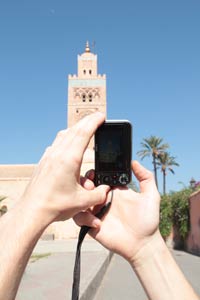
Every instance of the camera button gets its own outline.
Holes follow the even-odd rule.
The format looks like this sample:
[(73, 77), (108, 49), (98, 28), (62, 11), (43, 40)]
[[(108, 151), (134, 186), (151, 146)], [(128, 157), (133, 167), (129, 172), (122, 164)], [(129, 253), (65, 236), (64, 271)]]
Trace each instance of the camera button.
[(108, 176), (104, 176), (103, 181), (106, 185), (107, 184), (110, 182), (110, 177)]
[(120, 175), (122, 176), (119, 177), (119, 181), (122, 185), (126, 185), (128, 182), (128, 178), (127, 174), (124, 173)]

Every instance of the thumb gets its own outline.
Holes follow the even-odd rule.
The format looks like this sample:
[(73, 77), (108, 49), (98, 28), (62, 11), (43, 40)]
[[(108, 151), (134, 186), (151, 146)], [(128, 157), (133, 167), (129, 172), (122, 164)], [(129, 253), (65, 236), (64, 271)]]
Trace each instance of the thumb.
[(95, 216), (90, 212), (88, 211), (84, 211), (86, 212), (81, 212), (74, 216), (73, 218), (75, 222), (78, 226), (84, 226), (82, 225), (95, 228), (99, 228), (101, 224), (101, 220)]
[(83, 193), (83, 205), (82, 209), (85, 210), (93, 206), (104, 203), (106, 201), (107, 195), (110, 189), (110, 187), (106, 185), (101, 185), (91, 190), (84, 190)]
[(134, 174), (138, 180), (140, 185), (140, 189), (142, 193), (149, 192), (157, 192), (157, 190), (153, 173), (142, 166), (142, 165), (138, 163), (140, 162), (134, 161), (132, 163), (132, 169), (134, 173)]

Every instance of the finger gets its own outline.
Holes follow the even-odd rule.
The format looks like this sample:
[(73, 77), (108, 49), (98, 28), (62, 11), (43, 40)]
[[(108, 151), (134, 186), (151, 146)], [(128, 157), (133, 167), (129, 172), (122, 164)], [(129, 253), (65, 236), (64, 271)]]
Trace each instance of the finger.
[(105, 202), (97, 205), (91, 208), (90, 211), (93, 215), (97, 215), (105, 205), (111, 202), (113, 197), (112, 196), (111, 189), (107, 194), (107, 196)]
[(69, 130), (67, 129), (63, 130), (62, 130), (57, 133), (57, 135), (52, 144), (53, 147), (54, 145), (54, 147), (58, 145), (62, 142), (65, 137), (68, 132), (69, 134)]
[(102, 113), (98, 111), (94, 113), (92, 113), (90, 114), (81, 119), (80, 121), (73, 126), (74, 129), (79, 131), (80, 130), (86, 126), (86, 127), (90, 127), (92, 130), (93, 132), (93, 124), (98, 124), (97, 127), (104, 121), (105, 121), (105, 115)]
[(95, 176), (95, 172), (92, 168), (91, 170), (88, 170), (85, 175), (85, 177), (91, 180), (92, 181), (94, 181)]
[(105, 185), (101, 185), (90, 191), (84, 190), (82, 192), (82, 197), (80, 197), (79, 209), (84, 210), (88, 209), (89, 208), (103, 203), (106, 201), (107, 195), (110, 189), (110, 187)]
[(58, 133), (57, 142), (55, 140), (54, 146), (56, 146), (57, 147), (59, 152), (63, 159), (70, 160), (71, 162), (75, 162), (79, 165), (81, 164), (83, 157), (83, 155), (92, 136), (98, 127), (105, 119), (105, 115), (99, 112), (97, 112), (89, 115), (82, 119), (77, 123), (73, 126), (64, 131), (59, 135)]
[(95, 186), (93, 182), (89, 179), (85, 177), (80, 176), (82, 177), (80, 177), (80, 182), (81, 186), (85, 188), (87, 190), (91, 190), (95, 188)]
[(73, 140), (71, 145), (73, 149), (74, 156), (78, 158), (82, 158), (85, 151), (91, 139), (98, 127), (102, 124), (105, 119), (105, 117), (102, 113), (98, 112), (97, 112), (86, 117), (76, 124), (73, 129), (75, 138)]
[(84, 226), (82, 225), (88, 226), (94, 228), (100, 228), (101, 222), (101, 220), (96, 217), (90, 212), (80, 212), (80, 213), (74, 216), (73, 218), (75, 222), (78, 226)]
[(83, 186), (86, 179), (85, 177), (81, 175), (80, 178), (80, 182), (81, 186)]
[(40, 160), (40, 162), (46, 159), (52, 151), (52, 147), (50, 146), (46, 148), (45, 151), (42, 156)]
[(138, 180), (140, 184), (140, 188), (141, 192), (157, 192), (157, 190), (153, 173), (148, 170), (142, 166), (142, 165), (138, 163), (140, 162), (134, 161), (132, 163), (132, 169), (134, 174)]

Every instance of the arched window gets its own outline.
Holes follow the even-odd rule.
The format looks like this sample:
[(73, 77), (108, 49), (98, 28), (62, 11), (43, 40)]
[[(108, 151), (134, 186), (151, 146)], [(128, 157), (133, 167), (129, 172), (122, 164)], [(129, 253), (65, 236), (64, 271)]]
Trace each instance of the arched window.
[(92, 70), (89, 70), (89, 74), (91, 75), (92, 74)]
[(92, 94), (89, 94), (89, 102), (92, 102)]
[(86, 74), (86, 70), (83, 70), (83, 73)]
[(85, 102), (86, 100), (86, 95), (84, 94), (82, 94), (82, 101)]

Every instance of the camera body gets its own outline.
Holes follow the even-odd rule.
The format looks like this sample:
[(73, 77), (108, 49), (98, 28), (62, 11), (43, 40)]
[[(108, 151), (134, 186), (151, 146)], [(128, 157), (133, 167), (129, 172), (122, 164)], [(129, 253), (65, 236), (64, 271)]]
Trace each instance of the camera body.
[(130, 122), (126, 120), (108, 120), (101, 125), (97, 130), (95, 134), (95, 185), (106, 184), (110, 186), (124, 186), (131, 182), (131, 164), (132, 142), (132, 127)]

